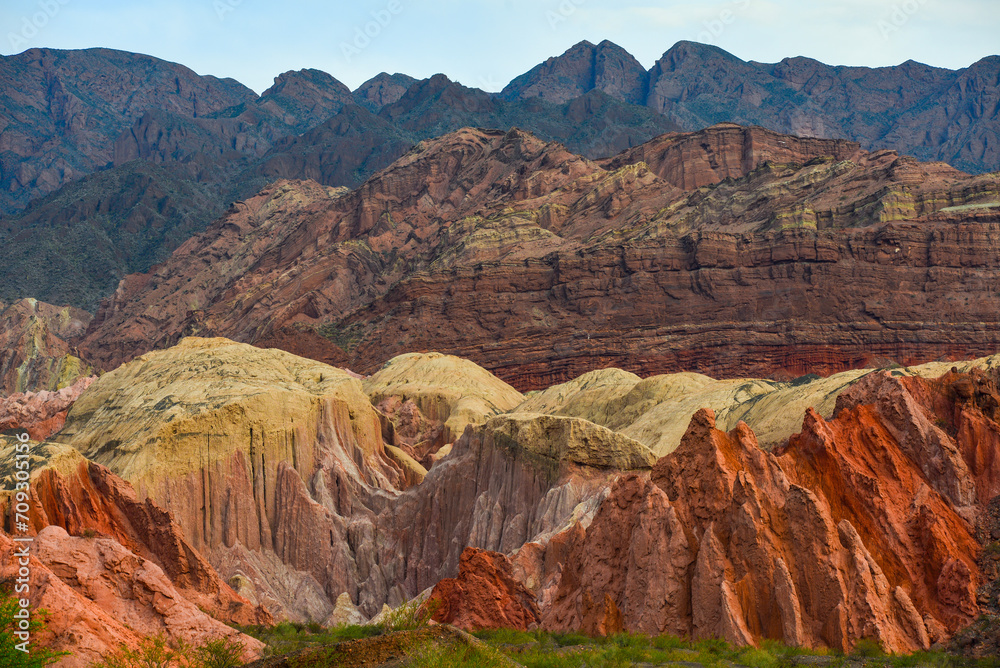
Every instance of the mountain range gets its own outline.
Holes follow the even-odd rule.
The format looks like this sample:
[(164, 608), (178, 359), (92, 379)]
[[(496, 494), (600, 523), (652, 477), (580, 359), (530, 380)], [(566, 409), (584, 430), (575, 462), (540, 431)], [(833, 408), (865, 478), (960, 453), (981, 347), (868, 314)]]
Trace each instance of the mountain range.
[(517, 126), (589, 158), (608, 157), (670, 131), (695, 130), (720, 122), (751, 124), (790, 134), (855, 140), (866, 150), (889, 148), (927, 160), (942, 160), (973, 174), (999, 169), (1000, 59), (992, 55), (958, 72), (911, 63), (878, 69), (834, 67), (799, 57), (771, 65), (743, 61), (715, 47), (686, 42), (675, 44), (648, 72), (624, 50), (609, 42), (581, 43), (516, 78), (499, 95), (468, 88), (439, 75), (419, 82), (403, 74), (380, 74), (353, 91), (318, 69), (285, 72), (261, 96), (233, 80), (199, 75), (185, 67), (146, 56), (104, 49), (69, 51), (35, 49), (0, 59), (0, 260), (9, 270), (0, 281), (0, 299), (36, 298), (94, 311), (126, 274), (150, 269), (191, 235), (206, 228), (233, 201), (243, 200), (274, 179), (312, 179), (323, 185), (356, 187), (421, 141), (468, 126), (507, 130)]
[[(907, 62), (897, 68), (838, 68), (798, 58), (771, 65), (742, 61), (714, 47), (680, 42), (648, 71), (613, 43), (584, 43), (520, 76), (498, 95), (465, 87), (440, 74), (425, 80), (383, 73), (353, 91), (316, 69), (284, 73), (264, 94), (157, 59), (107, 50), (34, 50), (0, 60), (0, 263), (0, 487), (0, 531), (0, 582), (19, 578), (18, 544), (30, 537), (31, 607), (52, 611), (35, 642), (62, 651), (59, 668), (83, 668), (120, 650), (161, 642), (197, 649), (219, 642), (251, 661), (282, 648), (253, 637), (283, 620), (369, 637), (418, 616), (469, 631), (606, 636), (629, 632), (755, 647), (903, 653), (946, 647), (971, 655), (997, 654), (1000, 623), (1000, 177), (996, 152), (1000, 58), (990, 57), (956, 73)], [(403, 635), (381, 634), (385, 655), (314, 645), (256, 666), (323, 664), (347, 656), (364, 665), (406, 665)], [(818, 667), (840, 659), (808, 657)]]

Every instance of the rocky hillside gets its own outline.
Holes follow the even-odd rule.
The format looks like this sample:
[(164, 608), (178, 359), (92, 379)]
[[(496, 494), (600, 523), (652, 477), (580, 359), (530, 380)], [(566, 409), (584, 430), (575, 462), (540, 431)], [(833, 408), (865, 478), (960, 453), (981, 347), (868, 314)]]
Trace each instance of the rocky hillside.
[[(646, 379), (667, 392), (640, 391), (625, 371), (585, 376), (526, 399), (470, 362), (439, 355), (404, 355), (364, 382), (349, 372), (282, 352), (216, 339), (188, 339), (172, 349), (150, 353), (103, 376), (75, 400), (62, 432), (36, 449), (34, 529), (44, 545), (72, 545), (73, 565), (59, 548), (39, 552), (40, 565), (64, 581), (36, 594), (50, 601), (67, 585), (83, 605), (138, 574), (62, 577), (80, 570), (95, 539), (103, 560), (118, 549), (155, 564), (162, 574), (142, 585), (192, 602), (224, 622), (269, 614), (311, 620), (366, 619), (422, 594), (438, 601), (435, 614), (470, 629), (496, 624), (604, 634), (628, 630), (757, 644), (769, 638), (800, 645), (847, 649), (867, 637), (896, 652), (914, 651), (948, 639), (980, 615), (983, 595), (997, 586), (979, 559), (992, 525), (978, 526), (1000, 494), (1000, 404), (995, 357), (952, 368), (935, 365), (775, 383), (752, 422), (770, 427), (779, 446), (769, 453), (742, 420), (724, 432), (715, 415), (740, 413), (744, 392), (698, 394), (691, 375)], [(608, 416), (621, 413), (675, 412), (686, 425), (683, 435), (656, 455), (624, 427), (614, 429), (567, 413), (570, 406)], [(439, 426), (455, 415), (468, 422), (423, 466), (406, 453), (401, 435), (414, 423)], [(173, 620), (151, 617), (142, 628), (106, 625), (104, 636), (150, 633)], [(137, 614), (136, 599), (114, 600), (123, 615)], [(797, 408), (817, 397), (830, 398), (821, 411)], [(411, 406), (387, 415), (375, 406)], [(702, 404), (692, 413), (680, 406), (687, 400)]]
[(926, 160), (941, 160), (972, 173), (1000, 170), (1000, 56), (990, 55), (964, 69), (953, 71), (908, 61), (898, 66), (877, 68), (832, 66), (804, 57), (788, 58), (774, 64), (744, 61), (717, 47), (690, 42), (677, 42), (647, 71), (622, 48), (606, 40), (597, 45), (584, 41), (513, 80), (500, 95), (509, 100), (538, 98), (553, 101), (565, 101), (596, 90), (623, 101), (647, 106), (692, 131), (720, 122), (758, 125), (782, 133), (856, 140), (867, 150), (888, 148)]
[[(379, 74), (352, 92), (328, 73), (308, 69), (278, 75), (273, 86), (259, 96), (236, 82), (198, 75), (183, 66), (136, 54), (100, 49), (69, 51), (38, 49), (0, 58), (0, 79), (11, 82), (0, 96), (0, 236), (6, 273), (0, 279), (0, 299), (32, 298), (93, 310), (126, 274), (151, 268), (193, 233), (201, 231), (232, 202), (248, 198), (271, 180), (311, 179), (328, 186), (354, 188), (404, 154), (414, 143), (468, 126), (506, 130), (518, 126), (590, 158), (608, 157), (671, 130), (697, 130), (717, 122), (739, 122), (797, 135), (852, 139), (868, 150), (888, 148), (926, 160), (943, 160), (972, 174), (998, 168), (998, 59), (992, 56), (958, 72), (911, 63), (880, 69), (831, 67), (802, 57), (771, 65), (743, 61), (716, 48), (684, 42), (675, 45), (648, 71), (614, 43), (583, 43), (518, 77), (498, 96), (462, 86), (439, 74), (421, 82), (401, 74)], [(39, 275), (39, 266), (58, 267)]]
[(852, 142), (801, 138), (725, 124), (696, 133), (669, 134), (598, 163), (522, 131), (498, 132), (466, 129), (420, 145), (352, 193), (303, 182), (278, 182), (231, 209), (151, 273), (129, 276), (101, 309), (79, 345), (87, 359), (105, 369), (194, 333), (277, 347), (370, 374), (396, 353), (433, 349), (471, 359), (523, 391), (564, 381), (596, 368), (616, 366), (641, 375), (687, 370), (728, 377), (828, 374), (881, 358), (907, 363), (991, 353), (996, 349), (997, 300), (981, 287), (995, 279), (1000, 186), (997, 175), (970, 176), (941, 163), (923, 163), (886, 151), (868, 153)]

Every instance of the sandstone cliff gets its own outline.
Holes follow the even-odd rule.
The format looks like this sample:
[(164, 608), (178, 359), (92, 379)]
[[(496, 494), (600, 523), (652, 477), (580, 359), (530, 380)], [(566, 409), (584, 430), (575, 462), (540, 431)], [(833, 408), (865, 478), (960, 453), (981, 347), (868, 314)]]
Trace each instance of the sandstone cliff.
[[(234, 637), (246, 648), (245, 659), (257, 658), (264, 645), (225, 624), (272, 624), (272, 616), (236, 594), (184, 537), (170, 513), (149, 500), (139, 501), (129, 485), (106, 469), (85, 460), (77, 451), (66, 446), (32, 443), (30, 500), (31, 606), (46, 609), (51, 614), (45, 634), (37, 640), (52, 649), (71, 653), (56, 663), (67, 668), (84, 668), (104, 655), (123, 646), (135, 647), (146, 638), (158, 635), (195, 645), (223, 637)], [(15, 516), (12, 496), (8, 493), (0, 496), (0, 549), (4, 556), (0, 577), (15, 572), (19, 561), (10, 556), (15, 547), (24, 544), (12, 541)], [(14, 489), (14, 440), (8, 438), (0, 447), (0, 477), (6, 490)]]
[(428, 468), (441, 448), (454, 442), (470, 424), (482, 424), (492, 416), (510, 411), (525, 398), (513, 388), (468, 360), (436, 353), (406, 354), (392, 359), (380, 370), (362, 382), (365, 391), (375, 406), (389, 417), (394, 427), (394, 440)]
[[(1000, 402), (995, 357), (969, 364), (867, 372), (789, 382), (717, 381), (693, 374), (642, 379), (621, 370), (604, 370), (526, 398), (511, 412), (487, 415), (520, 402), (519, 394), (474, 364), (434, 354), (404, 356), (364, 383), (348, 372), (285, 353), (222, 340), (188, 338), (169, 350), (149, 353), (98, 379), (74, 405), (57, 440), (73, 445), (137, 486), (139, 497), (130, 497), (98, 463), (80, 465), (80, 457), (53, 443), (51, 468), (38, 477), (38, 504), (49, 520), (73, 532), (100, 517), (96, 529), (152, 561), (161, 560), (179, 592), (196, 589), (205, 609), (229, 609), (238, 600), (193, 553), (200, 552), (248, 600), (295, 619), (341, 619), (346, 613), (371, 617), (386, 604), (397, 606), (436, 585), (441, 616), (471, 628), (506, 623), (603, 634), (623, 630), (713, 637), (754, 644), (770, 637), (794, 644), (848, 648), (869, 636), (895, 651), (911, 651), (947, 639), (979, 614), (981, 594), (994, 584), (981, 564), (975, 521), (1000, 492)], [(476, 412), (449, 451), (418, 477), (391, 444), (397, 426), (373, 406), (365, 386), (450, 411), (468, 399)], [(659, 459), (628, 430), (652, 413), (667, 431), (689, 404), (709, 397), (735, 422), (729, 432), (718, 430), (712, 410), (695, 411), (676, 449)], [(806, 416), (797, 434), (786, 434), (773, 452), (764, 451), (740, 414), (779, 434), (793, 411)], [(178, 521), (167, 531), (153, 531), (159, 506), (169, 508)], [(826, 415), (800, 406), (816, 401)]]
[[(264, 350), (228, 341), (188, 338), (170, 350), (149, 354), (103, 376), (75, 403), (56, 441), (72, 446), (131, 483), (139, 494), (170, 510), (190, 544), (205, 555), (225, 578), (234, 578), (238, 588), (252, 581), (253, 586), (241, 592), (275, 613), (322, 620), (332, 611), (332, 601), (351, 584), (356, 595), (357, 567), (346, 535), (367, 524), (365, 506), (378, 509), (406, 483), (404, 468), (383, 445), (381, 421), (356, 378), (341, 370), (275, 350)], [(299, 531), (330, 516), (338, 539), (332, 543), (329, 530)], [(313, 495), (322, 500), (326, 508), (312, 502)]]
[[(466, 427), (448, 455), (414, 480), (402, 455), (383, 440), (392, 427), (373, 407), (360, 381), (345, 371), (284, 353), (226, 341), (188, 338), (170, 350), (150, 353), (102, 376), (74, 405), (56, 442), (73, 446), (135, 485), (140, 497), (171, 510), (183, 535), (241, 594), (277, 614), (297, 619), (326, 620), (343, 593), (369, 617), (387, 602), (395, 606), (458, 571), (460, 553), (467, 545), (509, 552), (587, 518), (619, 468), (648, 468), (655, 459), (643, 445), (583, 419), (547, 416), (487, 416), (522, 399), (516, 391), (469, 362), (430, 355), (405, 358), (390, 366), (374, 386), (422, 393), (453, 413)], [(420, 388), (411, 363), (428, 372)], [(450, 379), (440, 373), (441, 364), (458, 373)]]
[(792, 644), (849, 648), (860, 638), (872, 637), (893, 651), (913, 651), (945, 639), (975, 618), (979, 611), (977, 588), (983, 581), (977, 561), (980, 548), (967, 517), (996, 495), (995, 452), (996, 385), (992, 377), (975, 370), (972, 375), (955, 373), (936, 380), (871, 373), (841, 395), (835, 417), (827, 420), (808, 410), (800, 432), (773, 455), (760, 450), (753, 432), (742, 421), (728, 433), (716, 429), (714, 413), (706, 409), (694, 415), (678, 449), (657, 462), (650, 477), (632, 475), (619, 479), (587, 528), (575, 528), (544, 546), (526, 546), (516, 560), (526, 578), (550, 604), (543, 606), (543, 624), (552, 629), (582, 628), (597, 634), (623, 629), (722, 638), (741, 644), (773, 638)]
[(991, 326), (1000, 308), (980, 286), (998, 270), (991, 249), (999, 212), (997, 175), (971, 177), (939, 163), (921, 163), (886, 151), (866, 153), (850, 142), (797, 138), (724, 124), (690, 135), (668, 135), (599, 165), (519, 131), (504, 133), (467, 130), (423, 143), (356, 191), (342, 196), (309, 183), (280, 183), (235, 206), (207, 232), (191, 240), (153, 273), (128, 277), (101, 310), (80, 346), (88, 358), (108, 368), (151, 348), (171, 345), (184, 333), (220, 335), (265, 346), (275, 345), (368, 373), (399, 352), (432, 349), (469, 358), (521, 390), (545, 387), (596, 368), (616, 366), (645, 376), (683, 370), (730, 376), (829, 374), (886, 358), (906, 364), (940, 358), (992, 354), (999, 343)]
[[(253, 638), (242, 634), (205, 613), (176, 589), (159, 566), (133, 553), (113, 539), (102, 537), (72, 537), (59, 526), (48, 526), (34, 538), (30, 563), (33, 585), (30, 596), (32, 609), (44, 608), (52, 613), (45, 634), (36, 640), (54, 651), (66, 651), (72, 653), (53, 664), (59, 668), (86, 668), (107, 654), (123, 647), (137, 647), (143, 638), (161, 635), (173, 640), (197, 644), (229, 636), (245, 646), (244, 661), (260, 657), (264, 645)], [(0, 577), (15, 577), (18, 560), (13, 555), (16, 545), (6, 533), (0, 531)]]

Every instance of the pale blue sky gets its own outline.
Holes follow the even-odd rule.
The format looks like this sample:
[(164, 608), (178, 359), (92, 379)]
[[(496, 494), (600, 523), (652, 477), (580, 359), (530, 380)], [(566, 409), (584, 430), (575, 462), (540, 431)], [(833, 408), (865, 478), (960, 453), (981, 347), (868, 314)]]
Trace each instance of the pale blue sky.
[[(358, 0), (353, 2), (230, 0), (3, 0), (0, 15), (3, 31), (0, 52), (10, 55), (37, 46), (69, 49), (100, 46), (145, 53), (187, 65), (199, 73), (233, 77), (260, 92), (282, 71), (310, 67), (324, 70), (353, 88), (380, 71), (403, 72), (420, 79), (441, 72), (467, 85), (494, 91), (547, 57), (558, 55), (580, 40), (610, 40), (626, 48), (647, 68), (672, 44), (683, 39), (713, 43), (746, 60), (775, 62), (787, 56), (808, 56), (830, 64), (881, 66), (898, 64), (908, 59), (956, 70), (989, 55), (1000, 54), (1000, 3), (996, 0), (746, 0), (650, 2), (629, 0)], [(358, 37), (367, 28), (371, 36)]]

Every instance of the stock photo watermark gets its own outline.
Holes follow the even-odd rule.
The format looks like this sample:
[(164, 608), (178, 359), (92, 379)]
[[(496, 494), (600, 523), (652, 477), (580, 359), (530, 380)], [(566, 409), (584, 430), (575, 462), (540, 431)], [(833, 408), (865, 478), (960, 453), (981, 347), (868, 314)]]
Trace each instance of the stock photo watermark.
[(372, 20), (367, 22), (362, 26), (356, 26), (353, 38), (350, 42), (345, 41), (340, 43), (340, 48), (343, 56), (347, 62), (360, 55), (392, 22), (395, 17), (402, 13), (404, 8), (401, 0), (390, 0), (383, 9), (373, 11), (370, 13)]
[(22, 16), (18, 31), (9, 31), (8, 38), (12, 49), (16, 51), (28, 45), (29, 41), (35, 38), (56, 16), (65, 5), (69, 4), (70, 0), (38, 0), (37, 5), (38, 11)]
[(14, 615), (14, 635), (19, 642), (14, 645), (17, 650), (25, 653), (29, 652), (31, 633), (30, 588), (31, 579), (30, 556), (30, 546), (34, 539), (29, 534), (31, 525), (29, 518), (30, 504), (30, 443), (28, 434), (24, 432), (17, 436), (15, 447), (15, 488), (12, 492), (15, 531), (12, 537), (16, 545), (12, 557), (17, 567), (17, 574), (14, 588), (16, 607)]
[(695, 41), (707, 44), (713, 42), (722, 36), (728, 26), (732, 25), (739, 17), (739, 13), (749, 8), (753, 0), (731, 0), (728, 7), (722, 9), (715, 18), (703, 21), (704, 30), (698, 33)]
[(587, 0), (562, 0), (555, 10), (546, 10), (546, 18), (551, 29), (555, 30), (563, 23), (569, 20), (570, 18)]
[(235, 9), (242, 4), (243, 0), (214, 0), (213, 6), (220, 21), (224, 21), (227, 15), (235, 11)]
[(878, 20), (875, 24), (884, 40), (888, 40), (895, 33), (908, 23), (910, 19), (918, 13), (923, 6), (927, 4), (929, 0), (906, 0), (893, 6), (887, 17)]

